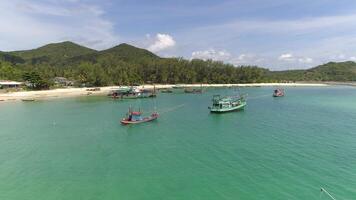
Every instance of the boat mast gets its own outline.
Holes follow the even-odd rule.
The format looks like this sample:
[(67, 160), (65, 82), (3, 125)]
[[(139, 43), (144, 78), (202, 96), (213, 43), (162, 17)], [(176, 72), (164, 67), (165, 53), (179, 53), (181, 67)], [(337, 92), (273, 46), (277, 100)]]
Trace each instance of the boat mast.
[(321, 192), (323, 192), (327, 194), (332, 200), (336, 200), (328, 191), (321, 187)]

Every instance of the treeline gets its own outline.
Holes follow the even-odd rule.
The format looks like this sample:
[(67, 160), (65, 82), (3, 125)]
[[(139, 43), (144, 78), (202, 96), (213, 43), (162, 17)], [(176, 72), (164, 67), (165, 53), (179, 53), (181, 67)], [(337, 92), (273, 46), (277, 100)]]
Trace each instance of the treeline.
[(186, 60), (178, 58), (162, 59), (141, 59), (139, 63), (130, 63), (119, 60), (112, 60), (109, 58), (93, 62), (76, 62), (75, 66), (69, 65), (60, 67), (47, 64), (40, 64), (32, 65), (28, 64), (20, 65), (13, 64), (9, 62), (0, 62), (0, 79), (23, 81), (27, 81), (37, 86), (36, 89), (47, 88), (54, 84), (53, 77), (64, 77), (75, 82), (77, 86), (95, 86), (118, 85), (127, 85), (148, 83), (165, 84), (190, 83), (240, 83), (261, 82), (270, 81), (266, 76), (268, 70), (252, 66), (237, 67), (220, 62), (197, 60)]
[(206, 61), (197, 59), (189, 60), (178, 58), (161, 58), (149, 51), (126, 44), (122, 44), (106, 50), (98, 51), (70, 42), (63, 42), (46, 45), (37, 49), (11, 52), (0, 52), (0, 79), (23, 81), (27, 82), (33, 89), (40, 89), (52, 87), (54, 84), (53, 78), (58, 77), (64, 77), (74, 82), (76, 86), (96, 86), (119, 85), (133, 85), (146, 83), (159, 84), (200, 83), (247, 83), (270, 82), (303, 81), (356, 81), (356, 62), (329, 63), (313, 68), (306, 70), (294, 70), (274, 72), (266, 69), (254, 66), (235, 66), (221, 62), (209, 60)]

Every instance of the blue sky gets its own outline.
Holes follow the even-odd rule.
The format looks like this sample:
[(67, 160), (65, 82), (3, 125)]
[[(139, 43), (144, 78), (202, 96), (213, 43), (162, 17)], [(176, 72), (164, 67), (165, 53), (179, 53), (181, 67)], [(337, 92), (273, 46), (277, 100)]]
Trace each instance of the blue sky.
[(178, 1), (168, 0), (60, 0), (13, 0), (0, 2), (0, 50), (5, 51), (36, 48), (47, 43), (70, 40), (95, 49), (105, 49), (124, 42), (148, 49), (162, 56), (167, 56), (221, 60), (236, 65), (256, 65), (269, 68), (274, 70), (306, 68), (330, 61), (356, 60), (356, 0), (297, 0), (226, 0), (214, 1), (182, 0)]

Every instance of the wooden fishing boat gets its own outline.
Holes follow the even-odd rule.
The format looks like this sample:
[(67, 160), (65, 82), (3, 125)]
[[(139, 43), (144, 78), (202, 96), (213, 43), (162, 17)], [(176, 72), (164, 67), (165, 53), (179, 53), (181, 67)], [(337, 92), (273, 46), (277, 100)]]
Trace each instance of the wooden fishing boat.
[(159, 114), (157, 112), (153, 112), (150, 116), (144, 117), (142, 116), (142, 112), (138, 111), (133, 111), (132, 112), (131, 107), (128, 112), (126, 117), (121, 120), (121, 124), (125, 125), (132, 124), (137, 124), (141, 123), (148, 122), (155, 120), (159, 117)]
[(192, 88), (187, 88), (183, 91), (186, 93), (190, 93), (197, 94), (202, 93), (202, 89)]
[(283, 97), (285, 95), (284, 90), (285, 89), (280, 88), (276, 88), (278, 89), (275, 89), (273, 93), (273, 97)]
[(152, 90), (141, 90), (135, 87), (129, 87), (131, 88), (127, 88), (116, 90), (111, 91), (108, 96), (115, 99), (132, 99), (145, 98), (149, 98), (156, 97), (157, 96), (154, 88), (153, 92)]
[(36, 100), (32, 98), (28, 98), (26, 99), (21, 99), (22, 101), (27, 102), (32, 102)]
[(176, 85), (175, 85), (171, 88), (176, 89), (181, 89), (185, 87), (186, 86), (178, 84)]
[(214, 95), (212, 101), (213, 101), (213, 105), (210, 107), (209, 108), (211, 112), (216, 113), (221, 113), (235, 111), (242, 110), (248, 104), (243, 96), (232, 96), (222, 97), (219, 95)]
[(173, 93), (173, 91), (169, 89), (163, 89), (159, 91), (161, 91), (161, 93)]

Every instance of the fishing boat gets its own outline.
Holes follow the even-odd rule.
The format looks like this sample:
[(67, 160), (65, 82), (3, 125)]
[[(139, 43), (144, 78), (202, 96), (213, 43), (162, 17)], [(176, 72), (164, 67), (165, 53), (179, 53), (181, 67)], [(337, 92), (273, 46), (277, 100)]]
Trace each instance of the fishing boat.
[(157, 112), (153, 112), (150, 116), (143, 117), (141, 111), (132, 111), (132, 110), (130, 107), (126, 117), (121, 120), (121, 124), (125, 125), (132, 124), (137, 124), (141, 123), (148, 122), (155, 120), (159, 117), (159, 114)]
[(176, 89), (180, 89), (186, 87), (183, 85), (178, 84), (176, 85), (175, 85), (171, 88)]
[(129, 88), (125, 88), (111, 91), (108, 96), (115, 99), (132, 99), (143, 98), (147, 98), (156, 97), (157, 96), (154, 88), (153, 92), (152, 90), (150, 90), (142, 89), (142, 90), (136, 87), (131, 87)]
[(211, 112), (216, 113), (222, 113), (226, 112), (242, 110), (247, 104), (245, 97), (240, 95), (238, 96), (232, 96), (222, 97), (219, 95), (214, 95), (212, 101), (213, 101), (213, 105), (210, 107), (209, 108)]
[(281, 97), (285, 95), (284, 90), (285, 89), (280, 88), (276, 88), (278, 89), (275, 89), (273, 93), (273, 97)]
[(190, 93), (197, 94), (202, 93), (202, 89), (191, 88), (187, 88), (183, 91), (186, 93)]
[(161, 93), (173, 93), (173, 91), (169, 89), (163, 89), (159, 91), (161, 91)]
[(190, 93), (199, 94), (203, 92), (202, 86), (201, 84), (200, 88), (185, 88), (184, 92), (186, 93)]
[(33, 98), (27, 98), (25, 99), (21, 99), (22, 101), (27, 102), (32, 102), (36, 100)]

